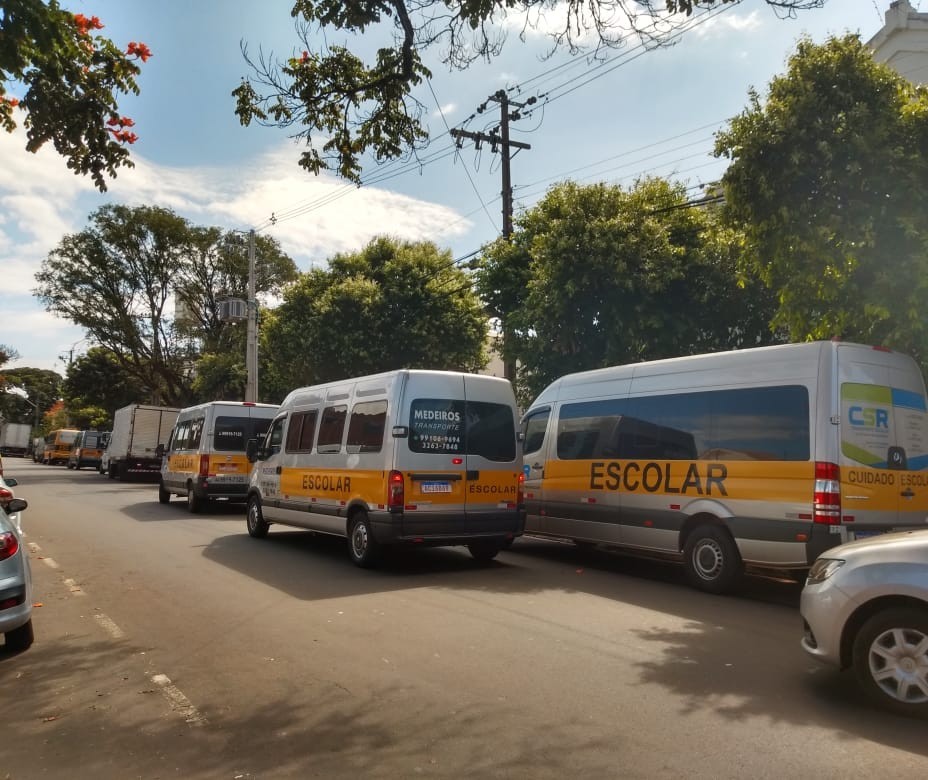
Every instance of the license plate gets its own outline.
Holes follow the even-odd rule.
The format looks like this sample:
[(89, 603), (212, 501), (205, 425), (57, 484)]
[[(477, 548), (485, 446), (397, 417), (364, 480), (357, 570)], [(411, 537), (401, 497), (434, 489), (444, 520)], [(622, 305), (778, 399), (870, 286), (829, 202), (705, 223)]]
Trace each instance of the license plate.
[(883, 531), (875, 530), (868, 531), (854, 531), (854, 539), (860, 539), (872, 537), (880, 535), (884, 532)]
[(452, 493), (452, 488), (450, 482), (436, 482), (422, 482), (420, 487), (422, 493)]

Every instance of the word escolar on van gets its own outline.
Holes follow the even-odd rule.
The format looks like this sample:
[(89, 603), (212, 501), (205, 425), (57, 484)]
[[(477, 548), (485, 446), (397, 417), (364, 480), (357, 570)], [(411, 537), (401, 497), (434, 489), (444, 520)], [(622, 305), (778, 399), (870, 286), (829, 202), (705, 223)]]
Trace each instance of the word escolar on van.
[(455, 372), (407, 369), (296, 389), (288, 395), (262, 443), (249, 445), (249, 457), (255, 461), (248, 493), (247, 530), (252, 537), (266, 537), (270, 524), (277, 523), (348, 538), (349, 557), (360, 567), (373, 566), (383, 545), (403, 543), (431, 546), (466, 545), (475, 559), (487, 562), (523, 531), (524, 515), (521, 493), (522, 464), (517, 441), (517, 410), (512, 387), (506, 379)]
[(746, 570), (790, 575), (808, 568), (822, 551), (852, 538), (928, 524), (928, 422), (924, 381), (913, 359), (886, 349), (833, 341), (785, 345), (655, 361), (572, 374), (554, 381), (534, 402), (522, 419), (527, 533), (681, 560), (690, 583), (711, 593), (733, 590)]
[(163, 456), (158, 496), (160, 504), (168, 504), (173, 493), (185, 497), (189, 512), (198, 513), (213, 500), (244, 502), (246, 498), (250, 468), (245, 452), (247, 442), (264, 434), (279, 408), (275, 405), (246, 402), (216, 401), (185, 408), (178, 413), (167, 447), (159, 446), (159, 454)]

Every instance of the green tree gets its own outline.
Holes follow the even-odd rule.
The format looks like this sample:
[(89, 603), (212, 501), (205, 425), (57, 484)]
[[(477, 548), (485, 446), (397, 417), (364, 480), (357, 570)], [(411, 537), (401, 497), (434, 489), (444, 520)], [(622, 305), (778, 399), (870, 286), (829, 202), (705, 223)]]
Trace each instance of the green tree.
[(189, 399), (189, 367), (194, 353), (188, 342), (180, 337), (166, 313), (169, 299), (190, 251), (190, 227), (186, 220), (164, 208), (107, 205), (90, 215), (91, 226), (76, 234), (66, 236), (48, 256), (37, 274), (37, 294), (48, 310), (83, 327), (92, 341), (116, 356), (123, 370), (147, 389), (145, 401), (179, 406)]
[(818, 45), (804, 39), (790, 59), (787, 73), (772, 80), (765, 102), (752, 91), (749, 106), (718, 136), (716, 152), (732, 159), (723, 180), (729, 218), (747, 232), (747, 269), (761, 276), (780, 301), (774, 322), (786, 328), (793, 341), (835, 337), (890, 346), (909, 352), (928, 366), (928, 322), (924, 315), (928, 274), (928, 89), (914, 86), (878, 62), (856, 36), (849, 35)]
[(476, 370), (485, 365), (486, 317), (465, 273), (456, 267), (449, 252), (441, 251), (431, 242), (404, 242), (378, 237), (358, 253), (335, 255), (327, 270), (316, 269), (302, 275), (299, 281), (284, 291), (283, 302), (268, 316), (262, 329), (262, 353), (267, 361), (262, 375), (262, 396), (279, 401), (293, 387), (400, 368)]
[(62, 386), (62, 395), (73, 423), (76, 427), (106, 429), (110, 428), (115, 410), (129, 404), (145, 400), (146, 396), (141, 381), (127, 372), (114, 352), (102, 347), (92, 347), (86, 354), (76, 358), (70, 366)]
[(504, 346), (505, 356), (519, 362), (516, 386), (521, 401), (528, 401), (553, 379), (570, 372), (639, 361), (771, 343), (777, 340), (768, 327), (774, 304), (761, 283), (738, 275), (735, 267), (741, 247), (739, 234), (720, 225), (716, 209), (689, 207), (683, 185), (648, 178), (629, 189), (601, 184), (583, 186), (568, 182), (553, 187), (537, 205), (518, 218), (510, 246), (491, 245), (477, 270), (478, 289), (488, 297), (493, 314), (507, 317), (512, 338)]
[[(14, 110), (18, 108), (26, 114), (23, 123), (27, 131), (27, 151), (34, 152), (50, 141), (75, 173), (91, 176), (98, 189), (106, 191), (105, 173), (114, 178), (118, 168), (132, 165), (126, 145), (134, 142), (133, 120), (118, 113), (118, 94), (139, 92), (135, 79), (140, 72), (138, 62), (147, 60), (152, 54), (146, 45), (131, 41), (124, 52), (110, 40), (94, 32), (104, 27), (99, 19), (62, 10), (56, 0), (0, 0), (0, 126), (11, 133), (17, 125)], [(25, 88), (20, 97), (7, 97), (9, 87)]]
[(9, 420), (22, 422), (33, 421), (42, 415), (60, 398), (61, 392), (62, 377), (54, 371), (28, 367), (6, 369), (0, 379), (0, 416)]
[[(245, 46), (242, 51), (254, 75), (234, 90), (236, 113), (244, 126), (254, 122), (285, 127), (307, 143), (299, 164), (314, 174), (331, 167), (348, 180), (360, 180), (360, 155), (370, 150), (378, 160), (394, 158), (428, 138), (421, 121), (423, 106), (414, 96), (412, 90), (431, 75), (422, 58), (428, 50), (439, 50), (442, 63), (463, 70), (476, 60), (492, 60), (502, 48), (505, 37), (502, 21), (510, 14), (517, 14), (527, 29), (551, 19), (552, 0), (421, 0), (296, 0), (291, 10), (303, 48), (302, 54), (282, 61), (262, 56), (257, 63), (251, 60)], [(620, 47), (636, 34), (646, 45), (659, 46), (678, 29), (656, 18), (667, 13), (685, 18), (695, 11), (736, 1), (732, 0), (566, 0), (563, 28), (551, 34), (552, 48), (565, 47), (572, 53)], [(342, 41), (354, 35), (359, 47), (367, 45), (378, 33), (387, 39), (368, 64)], [(788, 13), (824, 5), (824, 0), (765, 0), (770, 6)]]

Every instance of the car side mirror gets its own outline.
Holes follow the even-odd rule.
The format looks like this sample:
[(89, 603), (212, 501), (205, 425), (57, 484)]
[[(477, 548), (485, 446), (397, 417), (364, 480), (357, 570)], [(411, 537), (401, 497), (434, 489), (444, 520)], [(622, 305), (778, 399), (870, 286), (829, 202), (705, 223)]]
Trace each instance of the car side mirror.
[(22, 511), (26, 509), (28, 505), (27, 500), (19, 498), (14, 498), (9, 500), (5, 505), (5, 509), (8, 514), (14, 514)]
[(10, 487), (14, 487), (18, 485), (18, 481), (14, 478), (10, 477), (6, 477), (4, 480), (7, 486)]
[(246, 443), (246, 457), (250, 463), (254, 463), (258, 458), (258, 444), (256, 439), (249, 439)]

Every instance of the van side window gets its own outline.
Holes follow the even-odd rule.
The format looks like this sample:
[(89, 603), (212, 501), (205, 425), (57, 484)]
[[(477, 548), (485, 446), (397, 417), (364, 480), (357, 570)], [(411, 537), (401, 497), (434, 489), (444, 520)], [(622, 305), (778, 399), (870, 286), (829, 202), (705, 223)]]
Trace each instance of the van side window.
[(550, 415), (550, 410), (545, 410), (527, 417), (523, 422), (523, 454), (529, 454), (534, 453), (541, 449)]
[(190, 426), (186, 448), (189, 449), (197, 449), (201, 446), (201, 441), (205, 420), (203, 417), (198, 417), (190, 421)]
[(298, 412), (291, 415), (287, 436), (286, 447), (286, 452), (310, 452), (312, 448), (318, 414), (316, 410), (305, 412)]
[(281, 448), (281, 444), (283, 440), (283, 428), (286, 417), (281, 417), (274, 421), (271, 427), (268, 431), (265, 439), (263, 448), (267, 456), (273, 455), (279, 453)]
[(607, 458), (642, 460), (706, 460), (729, 459), (769, 461), (804, 461), (810, 458), (810, 431), (808, 390), (801, 385), (674, 394), (565, 404), (561, 409), (558, 427), (557, 455), (564, 460)]
[(464, 431), (465, 405), (463, 400), (439, 399), (416, 399), (411, 402), (410, 415), (409, 449), (413, 452), (431, 452), (447, 454), (464, 454)]
[(386, 422), (387, 404), (386, 400), (356, 403), (352, 409), (348, 428), (347, 445), (347, 452), (379, 452), (382, 447)]
[(324, 453), (340, 452), (347, 414), (347, 405), (340, 406), (326, 407), (323, 412), (318, 435), (317, 452)]
[(190, 420), (185, 420), (175, 427), (171, 443), (171, 450), (180, 450), (187, 449), (187, 444), (189, 436)]

